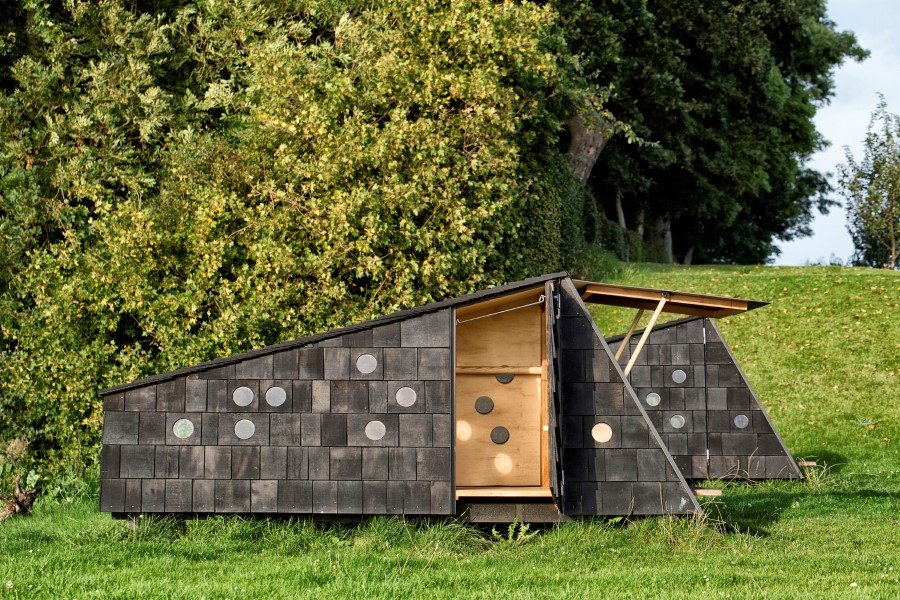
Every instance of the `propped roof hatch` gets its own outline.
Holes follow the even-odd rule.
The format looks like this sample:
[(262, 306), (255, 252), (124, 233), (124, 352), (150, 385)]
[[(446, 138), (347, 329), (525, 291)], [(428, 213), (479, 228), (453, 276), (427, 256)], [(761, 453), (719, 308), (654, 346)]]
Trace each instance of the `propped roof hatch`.
[(578, 280), (573, 281), (584, 302), (639, 309), (652, 310), (657, 307), (661, 299), (665, 297), (666, 301), (662, 312), (714, 318), (722, 318), (766, 306), (770, 302), (677, 291), (610, 284)]

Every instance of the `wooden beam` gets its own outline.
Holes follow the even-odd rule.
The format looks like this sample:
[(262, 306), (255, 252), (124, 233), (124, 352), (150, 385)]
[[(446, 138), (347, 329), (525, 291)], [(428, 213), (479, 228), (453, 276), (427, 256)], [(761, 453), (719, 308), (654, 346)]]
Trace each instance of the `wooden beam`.
[(473, 366), (459, 366), (455, 369), (457, 374), (484, 374), (493, 375), (503, 373), (508, 373), (516, 375), (541, 375), (543, 371), (541, 366), (524, 367), (488, 366), (487, 367)]
[(638, 323), (644, 312), (644, 309), (639, 309), (621, 343), (615, 354), (615, 360), (618, 362), (624, 352)]
[(649, 321), (640, 339), (623, 372), (626, 378), (628, 376), (645, 344), (650, 335), (652, 329), (659, 317), (668, 300), (668, 293), (663, 293), (662, 297), (660, 298), (656, 308)]
[(798, 461), (797, 463), (799, 467), (804, 468), (812, 468), (817, 466), (817, 462), (815, 461)]
[(530, 498), (540, 498), (551, 497), (551, 492), (549, 488), (545, 487), (532, 487), (463, 487), (457, 488), (456, 493), (457, 499), (466, 498), (507, 498), (511, 497)]
[(723, 494), (723, 490), (719, 489), (692, 488), (693, 495), (700, 497), (721, 497)]

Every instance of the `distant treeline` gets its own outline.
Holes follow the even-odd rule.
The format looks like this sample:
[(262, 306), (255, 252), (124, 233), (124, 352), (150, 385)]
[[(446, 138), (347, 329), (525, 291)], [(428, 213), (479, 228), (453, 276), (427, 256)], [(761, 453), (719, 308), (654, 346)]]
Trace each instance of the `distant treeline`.
[(774, 240), (804, 234), (814, 208), (826, 206), (827, 181), (804, 163), (823, 142), (812, 124), (813, 113), (830, 95), (835, 64), (865, 55), (851, 34), (834, 31), (821, 0), (608, 2), (234, 1), (0, 2), (0, 440), (23, 439), (49, 472), (89, 465), (96, 451), (102, 414), (96, 391), (101, 387), (543, 271), (569, 268), (598, 245), (629, 259), (760, 262), (771, 256)]

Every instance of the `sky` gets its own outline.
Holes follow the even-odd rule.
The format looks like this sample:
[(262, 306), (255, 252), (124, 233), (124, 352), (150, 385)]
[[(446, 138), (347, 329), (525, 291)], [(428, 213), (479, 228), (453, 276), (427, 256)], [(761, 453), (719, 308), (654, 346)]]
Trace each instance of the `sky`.
[[(814, 119), (818, 129), (832, 145), (812, 157), (810, 167), (823, 172), (831, 172), (833, 184), (838, 164), (844, 162), (844, 147), (848, 145), (855, 157), (860, 158), (862, 154), (862, 145), (871, 115), (876, 107), (879, 91), (885, 96), (889, 113), (900, 113), (900, 0), (828, 0), (828, 17), (835, 22), (840, 30), (849, 30), (855, 33), (861, 46), (871, 51), (869, 58), (860, 63), (848, 61), (835, 72), (835, 94), (830, 104), (820, 109)], [(852, 242), (846, 227), (846, 213), (844, 208), (835, 207), (826, 215), (817, 215), (812, 225), (813, 236), (779, 244), (782, 254), (774, 259), (776, 265), (802, 265), (811, 262), (828, 262), (833, 255), (845, 262), (853, 252)]]

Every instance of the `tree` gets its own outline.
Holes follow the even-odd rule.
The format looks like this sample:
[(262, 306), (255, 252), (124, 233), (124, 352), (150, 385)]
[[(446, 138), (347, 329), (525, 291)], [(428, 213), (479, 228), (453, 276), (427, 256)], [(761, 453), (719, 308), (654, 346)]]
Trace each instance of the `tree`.
[(848, 228), (854, 243), (855, 252), (853, 258), (854, 264), (899, 269), (900, 265), (900, 116), (888, 112), (885, 98), (879, 94), (879, 102), (871, 118), (864, 143), (862, 161), (856, 161), (849, 147), (845, 147), (846, 162), (839, 167), (839, 183), (848, 211)]
[(103, 2), (28, 3), (34, 14), (14, 22), (30, 39), (0, 76), (11, 84), (0, 90), (0, 398), (0, 438), (26, 437), (35, 457), (61, 467), (91, 462), (103, 414), (96, 390), (115, 383), (322, 330), (561, 266), (567, 243), (577, 237), (564, 226), (581, 216), (579, 189), (557, 144), (558, 133), (582, 91), (551, 11), (535, 5), (472, 0), (445, 2), (270, 2)]
[(638, 145), (617, 134), (606, 143), (588, 182), (602, 211), (623, 228), (639, 232), (657, 259), (710, 262), (764, 262), (776, 249), (773, 241), (807, 234), (813, 211), (829, 208), (827, 179), (806, 167), (807, 158), (824, 143), (811, 121), (817, 107), (826, 102), (832, 93), (832, 71), (846, 58), (861, 59), (865, 54), (850, 33), (836, 31), (834, 23), (827, 19), (824, 0), (715, 1), (681, 0), (622, 2), (616, 0), (555, 2), (571, 47), (580, 52), (586, 77), (612, 89), (606, 108), (620, 120), (630, 124), (636, 135), (653, 144)]

